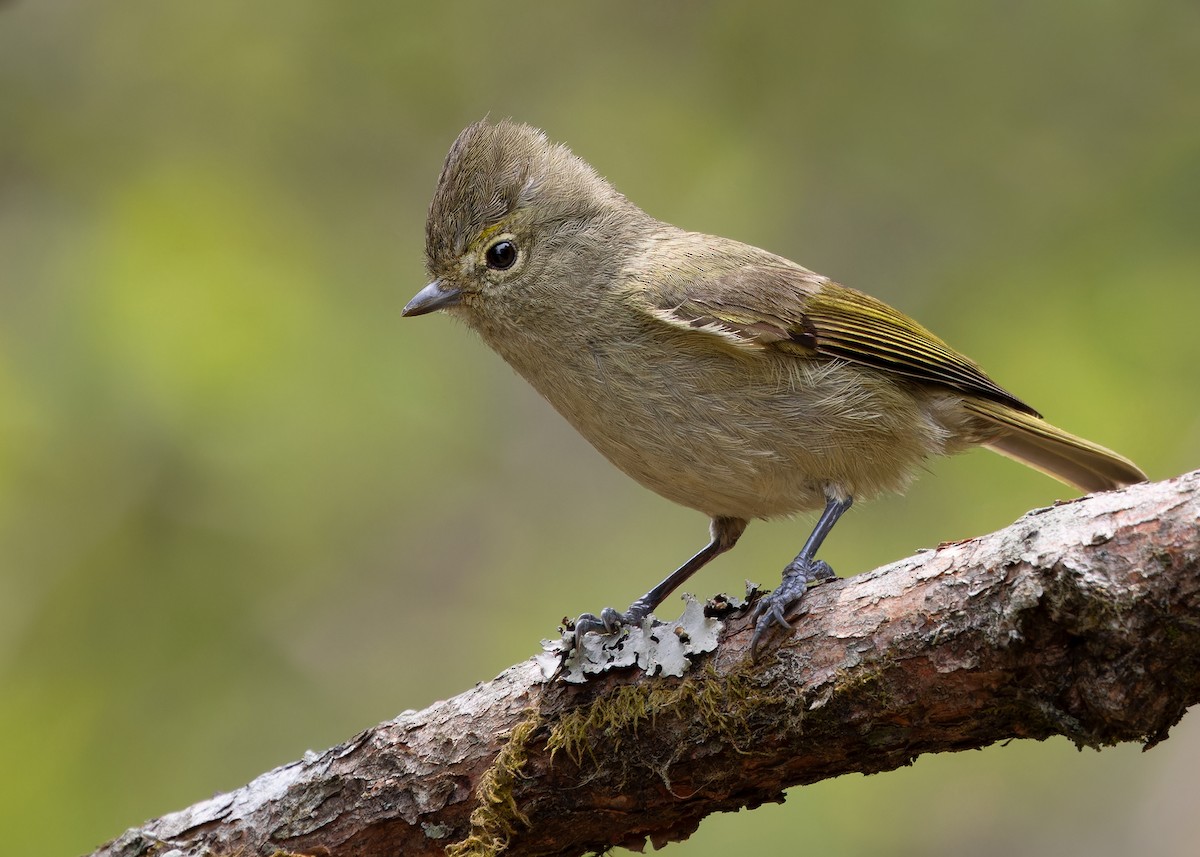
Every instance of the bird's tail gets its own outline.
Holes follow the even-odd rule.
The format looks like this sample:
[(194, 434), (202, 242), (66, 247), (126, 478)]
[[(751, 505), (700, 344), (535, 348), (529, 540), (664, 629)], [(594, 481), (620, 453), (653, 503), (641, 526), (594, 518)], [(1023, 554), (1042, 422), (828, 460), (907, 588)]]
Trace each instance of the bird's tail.
[(984, 445), (998, 453), (1018, 461), (1085, 492), (1109, 490), (1148, 480), (1146, 474), (1130, 461), (1117, 453), (1061, 430), (1038, 417), (1021, 412), (999, 403), (978, 399), (964, 401), (964, 406), (1000, 430), (999, 434)]

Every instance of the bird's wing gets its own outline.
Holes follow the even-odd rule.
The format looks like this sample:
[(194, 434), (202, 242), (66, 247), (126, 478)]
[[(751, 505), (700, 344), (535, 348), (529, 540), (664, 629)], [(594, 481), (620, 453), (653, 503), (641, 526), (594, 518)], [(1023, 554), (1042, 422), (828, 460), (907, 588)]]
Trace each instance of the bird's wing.
[(668, 290), (649, 286), (638, 292), (645, 312), (672, 326), (714, 336), (736, 349), (757, 352), (775, 351), (810, 358), (841, 359), (1002, 403), (1034, 416), (1038, 413), (991, 380), (979, 367), (908, 316), (872, 297), (781, 261), (776, 263), (738, 265), (723, 272), (691, 277), (681, 289)]

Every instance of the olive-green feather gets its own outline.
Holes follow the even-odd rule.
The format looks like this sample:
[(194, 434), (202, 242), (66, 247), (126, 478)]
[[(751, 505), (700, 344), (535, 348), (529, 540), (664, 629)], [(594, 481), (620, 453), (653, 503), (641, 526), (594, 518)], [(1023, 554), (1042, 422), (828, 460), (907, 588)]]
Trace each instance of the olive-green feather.
[(957, 352), (935, 335), (902, 313), (868, 295), (831, 282), (811, 297), (806, 318), (815, 332), (819, 353), (888, 370), (928, 383), (938, 384), (1008, 405), (1033, 416), (1038, 416), (1036, 411), (992, 381), (974, 362)]
[(649, 309), (654, 316), (673, 325), (718, 336), (733, 347), (752, 352), (780, 351), (804, 359), (838, 359), (883, 370), (963, 394), (962, 406), (978, 420), (987, 447), (1085, 491), (1107, 490), (1146, 480), (1145, 474), (1127, 459), (1103, 447), (1067, 433), (1044, 421), (1036, 411), (996, 384), (977, 365), (909, 317), (873, 297), (825, 279), (796, 265), (770, 264), (742, 264), (723, 274), (696, 277), (681, 294), (660, 295)]
[(990, 401), (975, 399), (964, 401), (964, 407), (1000, 429), (1000, 433), (984, 445), (996, 452), (1018, 461), (1086, 492), (1109, 490), (1147, 480), (1146, 474), (1131, 461), (1107, 448), (1070, 434), (1043, 420)]
[(698, 276), (681, 294), (665, 295), (651, 310), (655, 316), (674, 325), (718, 335), (730, 343), (751, 350), (773, 349), (808, 358), (835, 358), (880, 369), (1001, 403), (1036, 417), (1038, 412), (993, 382), (982, 369), (911, 318), (873, 297), (825, 279), (798, 266), (783, 264), (747, 264), (715, 276)]

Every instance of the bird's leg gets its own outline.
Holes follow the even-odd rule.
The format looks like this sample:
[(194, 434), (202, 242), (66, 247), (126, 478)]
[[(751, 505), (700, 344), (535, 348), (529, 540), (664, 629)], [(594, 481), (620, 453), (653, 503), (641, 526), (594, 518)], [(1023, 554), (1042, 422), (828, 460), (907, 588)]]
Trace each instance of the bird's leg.
[(760, 640), (772, 625), (776, 624), (788, 629), (792, 626), (786, 621), (786, 614), (804, 595), (810, 583), (837, 577), (832, 568), (826, 562), (815, 559), (815, 555), (826, 537), (839, 519), (852, 505), (853, 497), (841, 499), (829, 497), (823, 512), (799, 554), (785, 567), (781, 584), (776, 590), (758, 602), (753, 613), (756, 623), (755, 631), (751, 641), (751, 653), (755, 655)]
[(708, 544), (648, 592), (634, 602), (626, 612), (622, 613), (610, 607), (604, 608), (598, 616), (589, 613), (581, 615), (574, 623), (573, 635), (575, 648), (579, 650), (582, 638), (586, 633), (594, 631), (609, 634), (624, 626), (640, 623), (673, 591), (698, 570), (718, 555), (727, 551), (734, 546), (749, 523), (744, 519), (717, 517), (712, 519), (710, 527), (711, 539)]

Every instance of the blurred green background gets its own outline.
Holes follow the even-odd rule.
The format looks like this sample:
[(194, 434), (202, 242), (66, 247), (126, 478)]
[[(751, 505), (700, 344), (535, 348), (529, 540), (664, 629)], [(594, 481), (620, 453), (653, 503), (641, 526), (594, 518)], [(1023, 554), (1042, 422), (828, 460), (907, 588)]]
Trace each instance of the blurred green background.
[[(8, 854), (81, 854), (143, 819), (180, 808), (408, 709), (454, 694), (530, 655), (563, 615), (627, 603), (705, 541), (706, 520), (650, 494), (613, 470), (469, 333), (442, 316), (401, 321), (399, 309), (423, 283), (423, 218), (445, 151), (462, 126), (488, 113), (533, 122), (572, 147), (651, 214), (761, 245), (894, 303), (961, 347), (1056, 423), (1126, 453), (1159, 479), (1200, 465), (1200, 5), (1181, 2), (634, 3), (137, 2), (26, 0), (0, 6), (0, 760), (0, 827)], [(1078, 753), (1063, 739), (923, 759), (903, 771), (792, 790), (786, 805), (711, 818), (674, 855), (805, 852), (832, 855), (1192, 855), (1200, 845), (1200, 718), (1193, 712), (1160, 748)], [(909, 495), (862, 506), (842, 523), (822, 554), (845, 573), (996, 528), (1069, 492), (1043, 476), (982, 452), (933, 464)], [(700, 595), (739, 590), (746, 577), (771, 585), (810, 527), (801, 521), (754, 525), (739, 547), (688, 586)]]

